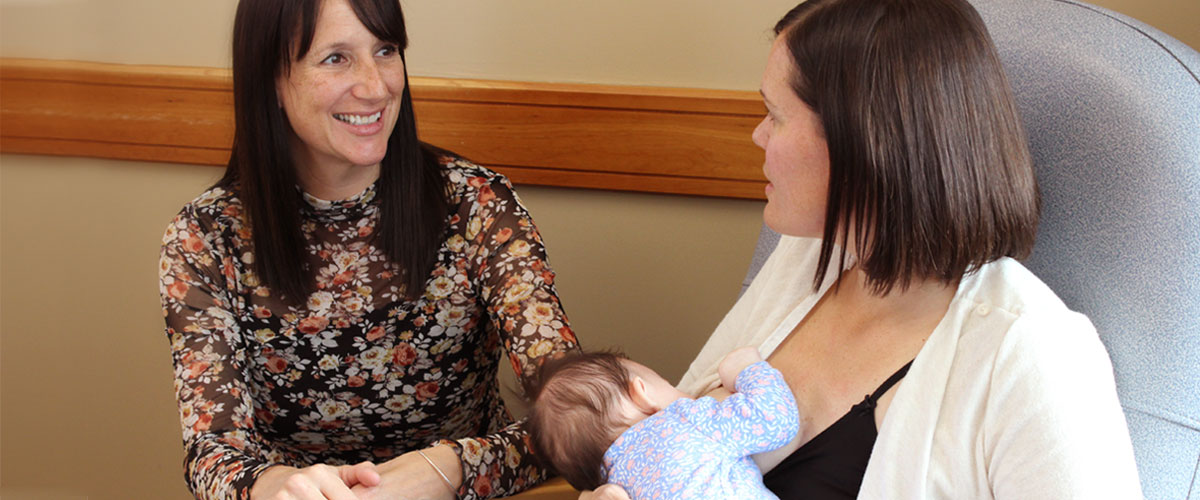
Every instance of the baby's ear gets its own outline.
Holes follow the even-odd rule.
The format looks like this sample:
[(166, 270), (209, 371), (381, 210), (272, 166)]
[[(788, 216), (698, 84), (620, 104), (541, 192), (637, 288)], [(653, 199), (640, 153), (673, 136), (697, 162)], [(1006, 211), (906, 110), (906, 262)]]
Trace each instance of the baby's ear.
[(655, 413), (660, 410), (655, 403), (649, 392), (646, 382), (643, 378), (635, 375), (631, 377), (629, 391), (630, 399), (638, 411), (646, 415), (650, 415)]

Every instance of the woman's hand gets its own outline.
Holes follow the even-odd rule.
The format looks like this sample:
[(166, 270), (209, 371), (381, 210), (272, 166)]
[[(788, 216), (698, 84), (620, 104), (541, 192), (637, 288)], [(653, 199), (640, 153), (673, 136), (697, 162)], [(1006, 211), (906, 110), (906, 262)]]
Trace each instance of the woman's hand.
[(362, 483), (352, 489), (357, 498), (364, 500), (405, 499), (455, 500), (458, 487), (462, 481), (462, 466), (460, 460), (454, 450), (447, 446), (437, 446), (422, 451), (452, 483), (448, 485), (429, 462), (416, 451), (406, 453), (377, 466), (381, 479), (376, 486), (372, 486)]
[(631, 500), (630, 497), (621, 486), (614, 484), (605, 484), (593, 491), (586, 490), (581, 492), (579, 500)]
[(358, 500), (351, 487), (371, 487), (380, 484), (381, 477), (374, 464), (366, 462), (351, 466), (334, 466), (319, 464), (300, 469), (281, 465), (268, 468), (255, 482), (251, 490), (251, 499), (256, 500)]

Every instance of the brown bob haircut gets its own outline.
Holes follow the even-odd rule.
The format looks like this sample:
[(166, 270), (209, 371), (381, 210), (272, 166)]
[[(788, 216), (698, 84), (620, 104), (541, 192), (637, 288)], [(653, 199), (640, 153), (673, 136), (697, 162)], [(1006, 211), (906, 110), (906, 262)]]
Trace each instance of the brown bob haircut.
[[(793, 62), (791, 88), (820, 117), (829, 152), (830, 172), (823, 242), (813, 287), (819, 286), (828, 271), (836, 241), (856, 246), (858, 262), (874, 292), (886, 295), (896, 284), (905, 289), (915, 280), (936, 279), (950, 284), (982, 265), (1006, 256), (1022, 259), (1030, 254), (1035, 240), (1040, 201), (1025, 134), (996, 49), (977, 11), (964, 0), (808, 0), (789, 11), (775, 27)], [(838, 264), (839, 275), (847, 263), (844, 246)]]
[(586, 353), (570, 353), (547, 361), (540, 367), (535, 383), (528, 392), (532, 405), (524, 425), (530, 436), (531, 449), (543, 466), (561, 475), (576, 489), (585, 490), (596, 489), (608, 480), (603, 467), (603, 456), (624, 427), (615, 414), (621, 401), (630, 397), (631, 375), (623, 363), (625, 356), (615, 352), (590, 352)]

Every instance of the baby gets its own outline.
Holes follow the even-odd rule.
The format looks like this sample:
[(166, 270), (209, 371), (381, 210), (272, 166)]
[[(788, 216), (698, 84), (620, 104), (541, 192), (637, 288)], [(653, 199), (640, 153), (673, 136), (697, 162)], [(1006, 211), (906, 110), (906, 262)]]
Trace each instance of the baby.
[(725, 357), (719, 367), (722, 385), (733, 393), (720, 402), (711, 397), (692, 399), (648, 368), (613, 352), (573, 354), (546, 362), (531, 395), (533, 403), (526, 423), (534, 450), (545, 463), (578, 489), (594, 489), (608, 482), (622, 486), (633, 500), (664, 499), (777, 499), (763, 485), (761, 474), (751, 455), (779, 448), (790, 442), (799, 430), (799, 417), (795, 401), (780, 372), (764, 362), (755, 347), (737, 349)]

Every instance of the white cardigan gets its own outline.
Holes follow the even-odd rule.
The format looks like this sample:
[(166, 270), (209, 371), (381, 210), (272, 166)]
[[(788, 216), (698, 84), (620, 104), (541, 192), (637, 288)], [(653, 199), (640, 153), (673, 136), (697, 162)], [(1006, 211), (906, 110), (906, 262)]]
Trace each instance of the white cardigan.
[[(1118, 402), (1110, 359), (1089, 319), (1068, 309), (1050, 289), (1017, 261), (1005, 258), (989, 264), (963, 278), (947, 313), (932, 333), (901, 382), (882, 423), (858, 497), (864, 499), (929, 498), (1028, 499), (1126, 499), (1142, 497), (1126, 422)], [(678, 385), (688, 394), (707, 392), (719, 385), (716, 367), (724, 354), (741, 345), (757, 345), (764, 357), (769, 356), (804, 317), (836, 278), (833, 270), (817, 293), (811, 291), (820, 240), (784, 236), (750, 287), (717, 328)]]

